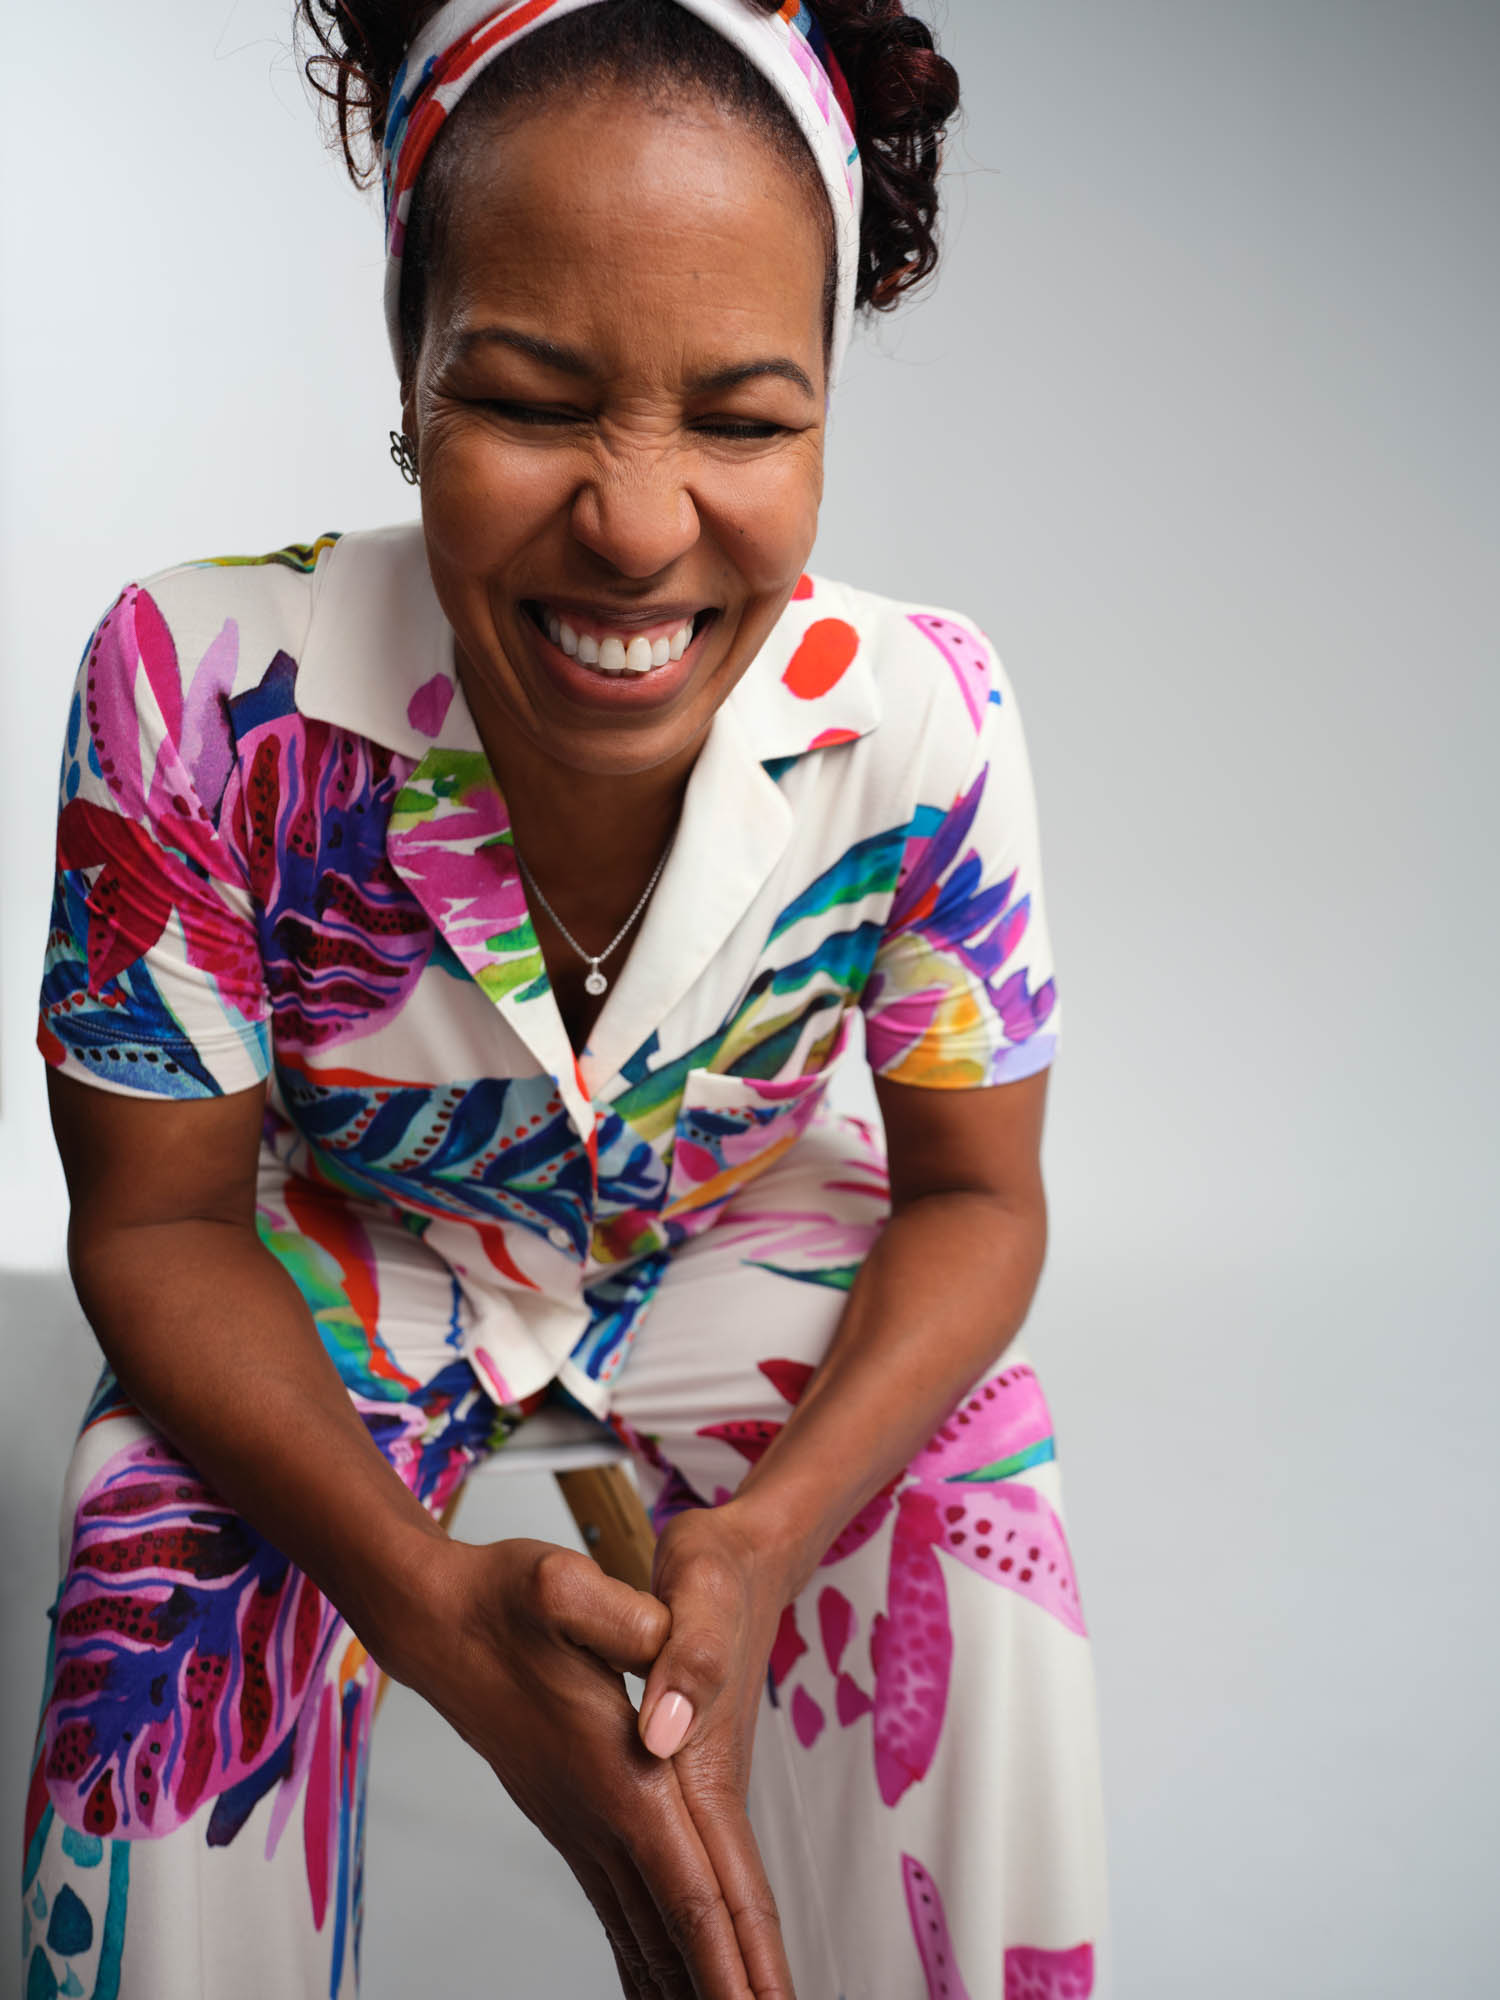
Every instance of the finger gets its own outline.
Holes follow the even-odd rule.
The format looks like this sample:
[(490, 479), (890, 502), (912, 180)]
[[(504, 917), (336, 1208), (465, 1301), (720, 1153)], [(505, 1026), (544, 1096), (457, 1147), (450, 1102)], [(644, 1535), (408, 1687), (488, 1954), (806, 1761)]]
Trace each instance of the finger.
[(663, 2000), (697, 2000), (693, 1981), (682, 1953), (669, 1934), (656, 1903), (623, 1845), (606, 1863), (611, 1886), (632, 1933), (635, 1952), (649, 1983), (645, 1990)]
[(614, 1957), (617, 1974), (625, 2000), (660, 2000), (660, 1993), (637, 1941), (634, 1926), (626, 1913), (609, 1872), (594, 1859), (578, 1856), (569, 1858), (569, 1864), (601, 1922)]
[(793, 2000), (793, 1985), (774, 1896), (744, 1802), (728, 1775), (731, 1770), (727, 1744), (721, 1753), (711, 1738), (674, 1764), (674, 1770), (728, 1910), (751, 1989), (757, 2000)]
[(560, 1547), (547, 1547), (538, 1556), (531, 1579), (533, 1609), (539, 1620), (557, 1635), (596, 1656), (617, 1673), (648, 1674), (669, 1634), (672, 1618), (664, 1605), (655, 1597), (608, 1576), (586, 1555)]
[(640, 1739), (655, 1757), (670, 1758), (684, 1747), (723, 1691), (734, 1663), (729, 1632), (742, 1604), (738, 1589), (726, 1589), (722, 1605), (712, 1577), (700, 1565), (695, 1569), (692, 1592), (680, 1591), (669, 1595), (670, 1630), (648, 1673), (639, 1714)]
[[(665, 1810), (642, 1811), (630, 1827), (619, 1829), (626, 1854), (656, 1908), (665, 1934), (687, 1968), (693, 2000), (752, 2000), (752, 1989), (732, 1917), (703, 1840), (672, 1773), (663, 1773), (669, 1788), (662, 1791)], [(784, 2000), (770, 1987), (771, 2000)]]

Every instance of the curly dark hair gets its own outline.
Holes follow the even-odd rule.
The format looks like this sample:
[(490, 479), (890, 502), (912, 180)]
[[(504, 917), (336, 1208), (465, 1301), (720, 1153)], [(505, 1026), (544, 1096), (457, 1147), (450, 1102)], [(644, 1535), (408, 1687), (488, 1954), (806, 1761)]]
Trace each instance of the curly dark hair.
[[(864, 202), (855, 304), (874, 310), (888, 309), (932, 273), (938, 261), (938, 176), (944, 130), (958, 109), (960, 87), (953, 67), (936, 50), (930, 29), (895, 0), (811, 0), (812, 9), (849, 84), (864, 175)], [(458, 109), (453, 122), (536, 99), (563, 85), (626, 82), (655, 89), (688, 83), (778, 139), (795, 136), (793, 154), (816, 179), (812, 158), (783, 102), (766, 79), (726, 41), (669, 0), (603, 0), (529, 35), (502, 63), (491, 65)], [(355, 185), (366, 186), (376, 175), (392, 85), (408, 46), (437, 6), (425, 0), (297, 0), (296, 17), (311, 45), (304, 64), (311, 84), (332, 108), (338, 143)], [(423, 278), (440, 226), (448, 177), (429, 160), (421, 175), (403, 266), (402, 320), (409, 344), (420, 329)], [(748, 0), (770, 15), (779, 0)]]

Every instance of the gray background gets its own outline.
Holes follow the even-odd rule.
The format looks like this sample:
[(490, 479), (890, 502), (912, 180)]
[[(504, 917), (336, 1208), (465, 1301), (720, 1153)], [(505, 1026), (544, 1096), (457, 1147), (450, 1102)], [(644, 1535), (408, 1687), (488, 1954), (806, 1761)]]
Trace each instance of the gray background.
[[(820, 566), (859, 583), (963, 608), (987, 625), (1021, 694), (1041, 801), (1051, 918), (1068, 1018), (1047, 1140), (1053, 1248), (1030, 1330), (1056, 1411), (1103, 1703), (1120, 1997), (1483, 1996), (1498, 1991), (1493, 1436), (1495, 1399), (1494, 745), (1496, 527), (1500, 8), (1451, 0), (1179, 0), (1179, 4), (950, 0), (940, 17), (967, 88), (968, 123), (951, 156), (948, 268), (927, 302), (862, 342), (838, 402)], [(408, 503), (383, 446), (396, 410), (378, 316), (378, 227), (320, 152), (290, 59), (282, 0), (79, 0), (9, 21), (0, 379), (4, 743), (0, 1256), (5, 1363), (2, 1878), (14, 1879), (18, 1787), (34, 1713), (61, 1464), (93, 1358), (54, 1281), (63, 1217), (29, 1036), (46, 907), (53, 771), (72, 666), (92, 621), (125, 579), (177, 559), (393, 519)], [(562, 1875), (440, 1723), (398, 1696), (377, 1740), (366, 1993), (384, 2000), (432, 1980), (436, 1936), (453, 1990), (602, 1995), (604, 1958)], [(467, 1533), (562, 1532), (546, 1483), (492, 1481), (476, 1495)]]

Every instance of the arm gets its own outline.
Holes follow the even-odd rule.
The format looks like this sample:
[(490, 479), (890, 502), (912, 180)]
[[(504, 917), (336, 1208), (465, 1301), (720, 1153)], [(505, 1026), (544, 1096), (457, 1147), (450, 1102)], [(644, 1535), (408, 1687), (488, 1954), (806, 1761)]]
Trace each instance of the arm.
[(81, 1304), (122, 1387), (147, 1420), (174, 1442), (225, 1499), (312, 1578), (378, 1659), (392, 1658), (440, 1529), (382, 1456), (355, 1411), (294, 1281), (259, 1240), (253, 1218), (263, 1087), (183, 1103), (113, 1095), (51, 1071), (47, 1077), (53, 1124), (70, 1194), (69, 1265)]
[[(1011, 1084), (975, 1090), (922, 1089), (876, 1080), (892, 1164), (892, 1218), (859, 1273), (830, 1349), (783, 1428), (728, 1503), (675, 1516), (660, 1538), (653, 1588), (672, 1610), (672, 1634), (649, 1675), (641, 1710), (643, 1737), (659, 1754), (672, 1754), (706, 1843), (727, 1882), (730, 1864), (715, 1855), (715, 1828), (731, 1824), (744, 1790), (761, 1688), (782, 1609), (806, 1584), (831, 1543), (859, 1509), (910, 1461), (981, 1373), (995, 1362), (1024, 1321), (1043, 1265), (1047, 1224), (1040, 1155), (1048, 1071)], [(674, 1692), (685, 1699), (690, 1715), (663, 1701)]]
[(55, 1073), (48, 1076), (54, 1126), (72, 1201), (68, 1256), (81, 1303), (126, 1394), (235, 1509), (314, 1579), (380, 1663), (424, 1695), (490, 1763), (525, 1812), (569, 1861), (607, 1930), (627, 1996), (694, 1993), (713, 2000), (791, 2000), (778, 1934), (770, 1908), (753, 1845), (735, 1854), (736, 1882), (753, 1884), (752, 1908), (728, 1903), (684, 1803), (676, 1773), (641, 1749), (621, 1673), (648, 1670), (670, 1623), (659, 1601), (604, 1576), (587, 1556), (523, 1539), (476, 1547), (450, 1540), (379, 1452), (344, 1388), (297, 1286), (256, 1234), (254, 1202), (263, 1088), (186, 1103), (114, 1095)]
[(919, 1450), (977, 1377), (996, 1361), (1024, 1322), (1042, 1270), (1048, 1230), (1040, 1155), (1048, 1070), (1013, 1084), (971, 1091), (924, 1090), (877, 1080), (877, 1092), (887, 1132), (892, 1184), (892, 1218), (862, 1269), (827, 1357), (775, 1441), (743, 1482), (735, 1499), (759, 1547), (775, 1552), (800, 1590), (841, 1528)]

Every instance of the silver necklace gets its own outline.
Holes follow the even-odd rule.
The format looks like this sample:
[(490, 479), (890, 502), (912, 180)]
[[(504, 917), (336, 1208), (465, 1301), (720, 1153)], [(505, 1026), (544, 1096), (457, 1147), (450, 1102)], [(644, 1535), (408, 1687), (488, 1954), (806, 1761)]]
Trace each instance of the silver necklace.
[(589, 954), (575, 939), (540, 890), (517, 849), (512, 848), (525, 885), (567, 943), (590, 968), (584, 983), (585, 991), (592, 996), (602, 995), (608, 989), (609, 981), (600, 968), (622, 943), (646, 906), (667, 862), (675, 837), (674, 830), (640, 899), (611, 943), (600, 954)]

